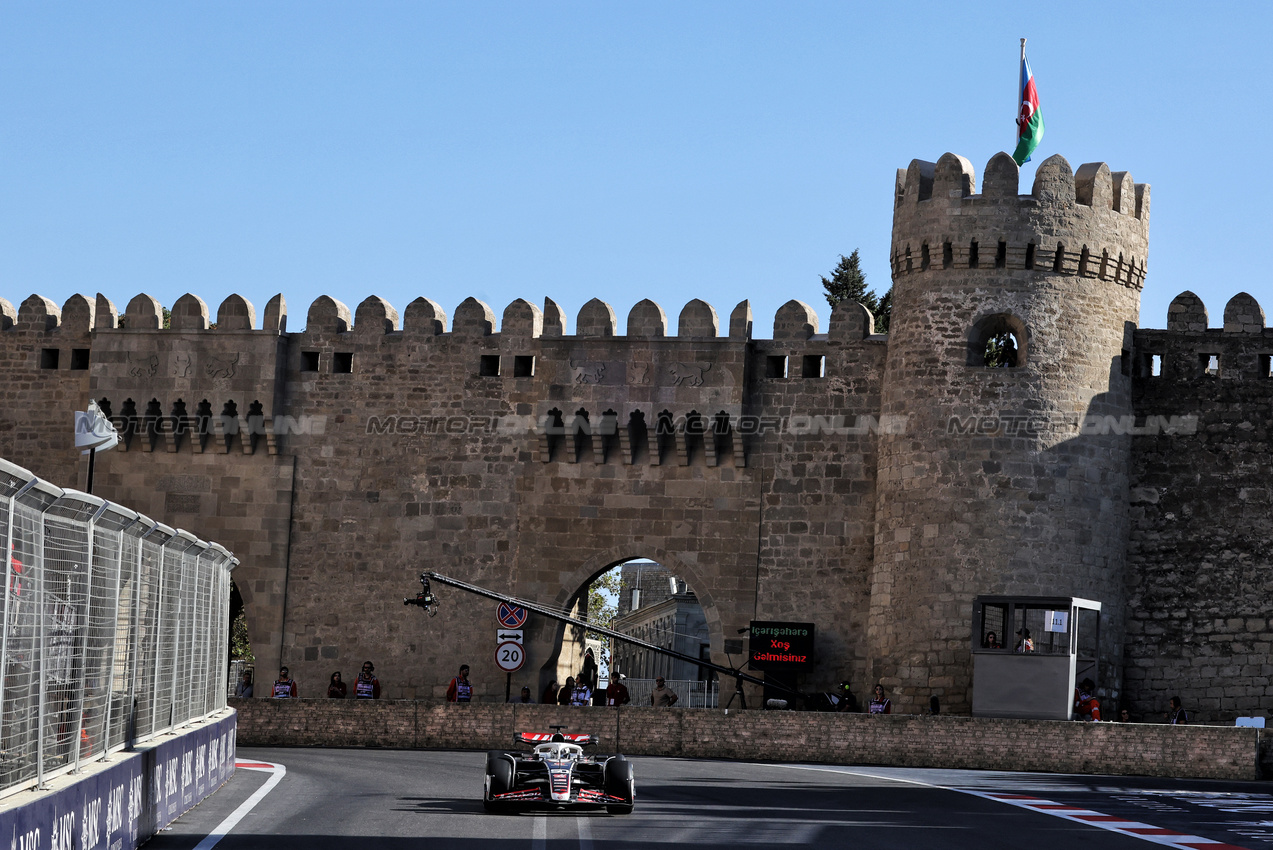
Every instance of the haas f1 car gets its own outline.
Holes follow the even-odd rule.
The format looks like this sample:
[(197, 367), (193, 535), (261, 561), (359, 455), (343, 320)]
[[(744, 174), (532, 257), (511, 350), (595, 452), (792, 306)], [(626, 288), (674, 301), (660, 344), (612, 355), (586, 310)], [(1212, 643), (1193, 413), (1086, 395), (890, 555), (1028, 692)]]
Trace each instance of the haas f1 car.
[(582, 748), (596, 743), (596, 737), (589, 734), (566, 734), (556, 731), (552, 733), (521, 733), (515, 739), (533, 746), (530, 753), (493, 750), (487, 756), (483, 801), (486, 811), (498, 811), (517, 806), (536, 807), (604, 807), (612, 814), (632, 813), (635, 801), (634, 775), (631, 763), (624, 756), (585, 755)]

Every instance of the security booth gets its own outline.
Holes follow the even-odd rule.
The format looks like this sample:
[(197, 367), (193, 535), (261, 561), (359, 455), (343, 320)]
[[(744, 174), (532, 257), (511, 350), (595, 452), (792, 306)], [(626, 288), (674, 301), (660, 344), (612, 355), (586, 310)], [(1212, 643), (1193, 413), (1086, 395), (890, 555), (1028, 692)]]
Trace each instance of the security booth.
[(1087, 677), (1097, 683), (1101, 602), (1072, 597), (979, 596), (974, 602), (972, 643), (973, 671), (972, 712), (974, 716), (1066, 720), (1072, 719), (1075, 685)]

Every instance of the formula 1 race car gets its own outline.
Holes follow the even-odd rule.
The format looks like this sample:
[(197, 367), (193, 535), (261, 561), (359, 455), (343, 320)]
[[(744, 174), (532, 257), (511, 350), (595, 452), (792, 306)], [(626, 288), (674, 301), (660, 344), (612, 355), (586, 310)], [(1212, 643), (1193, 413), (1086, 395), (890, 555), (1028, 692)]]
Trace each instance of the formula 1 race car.
[(596, 737), (589, 734), (565, 734), (560, 731), (563, 727), (553, 726), (554, 733), (521, 733), (514, 740), (533, 745), (531, 753), (491, 750), (487, 755), (483, 800), (485, 810), (494, 812), (517, 805), (560, 807), (604, 806), (611, 814), (627, 814), (633, 811), (635, 800), (633, 765), (623, 756), (584, 755), (583, 747), (597, 743)]

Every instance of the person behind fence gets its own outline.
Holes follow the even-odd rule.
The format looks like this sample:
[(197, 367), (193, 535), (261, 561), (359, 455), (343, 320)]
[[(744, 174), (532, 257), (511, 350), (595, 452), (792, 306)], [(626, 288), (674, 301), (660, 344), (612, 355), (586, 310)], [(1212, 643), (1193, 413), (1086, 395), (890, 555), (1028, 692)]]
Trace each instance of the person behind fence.
[(845, 681), (839, 684), (834, 696), (836, 697), (835, 708), (836, 712), (851, 712), (855, 713), (860, 711), (860, 707), (858, 702), (851, 690), (851, 686), (849, 682)]
[(1095, 684), (1091, 678), (1085, 678), (1080, 682), (1076, 696), (1073, 715), (1075, 720), (1084, 721), (1101, 721), (1099, 700), (1095, 697)]
[(575, 684), (571, 697), (570, 704), (574, 706), (586, 706), (591, 705), (592, 699), (592, 690), (589, 686), (584, 673), (581, 673)]
[(622, 674), (618, 674), (609, 683), (606, 690), (606, 704), (610, 706), (619, 706), (629, 704), (631, 700), (629, 692), (624, 682), (626, 675)]
[(254, 693), (252, 674), (250, 671), (244, 671), (241, 681), (236, 685), (235, 698), (252, 698)]
[(570, 705), (573, 697), (575, 685), (575, 681), (573, 676), (568, 676), (564, 684), (557, 693), (555, 701), (557, 705)]
[(468, 677), (470, 669), (466, 663), (459, 668), (458, 675), (451, 680), (446, 691), (446, 701), (456, 703), (469, 703), (472, 698), (472, 686)]
[(652, 705), (656, 707), (671, 707), (675, 705), (679, 698), (677, 694), (666, 686), (666, 682), (664, 677), (656, 677), (656, 688), (652, 691), (650, 699)]
[(1172, 696), (1169, 701), (1170, 709), (1166, 716), (1166, 723), (1173, 725), (1184, 725), (1189, 723), (1187, 712), (1183, 709), (1181, 700), (1179, 696)]
[(1019, 653), (1028, 653), (1034, 651), (1034, 644), (1031, 637), (1031, 631), (1027, 628), (1023, 628), (1017, 632), (1018, 642), (1014, 650)]
[(355, 699), (379, 699), (381, 692), (380, 684), (374, 673), (374, 664), (368, 660), (364, 664), (355, 682)]
[(337, 670), (331, 674), (327, 691), (327, 697), (335, 699), (344, 699), (347, 694), (347, 687), (342, 678), (342, 674)]
[(885, 692), (882, 685), (878, 684), (874, 687), (872, 697), (868, 707), (868, 713), (874, 715), (891, 714), (891, 700), (885, 696)]
[(273, 684), (272, 697), (276, 699), (298, 698), (298, 690), (297, 683), (290, 676), (288, 667), (284, 666), (280, 668), (278, 680)]

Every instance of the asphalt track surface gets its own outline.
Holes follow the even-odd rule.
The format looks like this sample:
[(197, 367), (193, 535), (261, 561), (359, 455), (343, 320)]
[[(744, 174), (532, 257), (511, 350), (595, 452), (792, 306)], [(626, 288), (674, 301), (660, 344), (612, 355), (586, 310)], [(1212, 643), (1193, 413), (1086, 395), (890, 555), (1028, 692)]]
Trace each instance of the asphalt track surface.
[[(1273, 788), (1271, 784), (844, 766), (786, 765), (633, 757), (637, 780), (637, 810), (626, 816), (597, 811), (528, 811), (515, 814), (485, 814), (480, 801), (485, 759), (482, 752), (240, 748), (237, 761), (285, 764), (287, 774), (214, 845), (219, 850), (319, 848), (398, 850), (410, 847), (497, 850), (586, 850), (680, 844), (699, 850), (736, 850), (740, 847), (895, 848), (1094, 850), (1164, 846), (1212, 850), (1273, 848)], [(149, 850), (208, 850), (210, 833), (270, 779), (270, 772), (240, 767), (225, 786), (146, 845)]]

